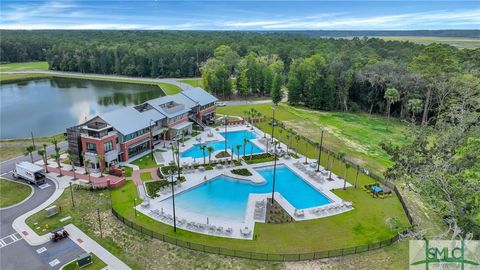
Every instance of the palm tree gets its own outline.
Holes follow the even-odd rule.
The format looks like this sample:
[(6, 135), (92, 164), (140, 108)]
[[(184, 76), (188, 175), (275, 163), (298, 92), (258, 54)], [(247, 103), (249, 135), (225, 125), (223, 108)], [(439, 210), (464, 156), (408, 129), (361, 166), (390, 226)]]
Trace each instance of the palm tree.
[(202, 144), (200, 147), (201, 151), (202, 150), (203, 154), (204, 166), (206, 163), (206, 156), (205, 151), (207, 147), (205, 146), (207, 145)]
[(166, 148), (166, 136), (169, 130), (170, 129), (163, 129), (162, 133), (164, 142), (163, 148)]
[(48, 165), (47, 152), (47, 144), (44, 143), (42, 146), (44, 151), (44, 159), (47, 165)]
[(58, 141), (55, 139), (54, 139), (51, 141), (54, 146), (55, 154), (51, 156), (56, 160), (58, 166), (59, 172), (59, 176), (63, 176), (62, 174), (61, 167), (62, 169), (60, 162), (60, 148), (58, 146)]
[(72, 165), (73, 176), (73, 180), (76, 180), (77, 179), (76, 176), (74, 164), (74, 158), (75, 158), (72, 152), (70, 151), (72, 150), (67, 150), (67, 155), (70, 162), (71, 167)]
[(31, 159), (31, 163), (35, 162), (33, 160), (33, 153), (36, 149), (36, 147), (32, 145), (31, 145), (27, 147), (26, 147), (24, 155), (26, 156), (29, 155)]
[(174, 164), (176, 163), (175, 150), (174, 144), (171, 144), (172, 157), (173, 159), (171, 160), (175, 163)]
[(253, 156), (253, 143), (251, 143), (250, 146), (251, 146), (250, 149), (250, 160), (252, 160)]
[(290, 140), (290, 136), (287, 132), (286, 137), (287, 144), (286, 142), (287, 151), (287, 155), (289, 152), (289, 146)]
[(188, 133), (188, 130), (182, 130), (182, 144), (183, 148), (185, 145), (184, 141), (185, 143), (185, 137)]
[(211, 155), (214, 150), (215, 149), (211, 146), (209, 146), (206, 148), (209, 154), (209, 163), (211, 163)]
[(338, 172), (340, 175), (340, 169), (341, 171), (342, 164), (346, 155), (346, 153), (342, 151), (341, 151), (337, 154), (337, 158), (339, 161), (339, 168)]
[(101, 175), (99, 176), (102, 177), (103, 177), (103, 173), (104, 161), (105, 159), (103, 155), (97, 155), (96, 157), (96, 161), (99, 165)]
[(344, 186), (343, 188), (345, 191), (346, 187), (346, 181), (348, 173), (348, 169), (352, 166), (345, 160), (344, 161), (345, 166), (344, 181)]
[(45, 150), (41, 149), (40, 148), (37, 152), (37, 154), (41, 156), (44, 163), (45, 168), (45, 172), (48, 173), (48, 171), (46, 159), (45, 154)]
[(234, 157), (234, 149), (232, 146), (231, 151), (231, 160), (233, 163)]
[(240, 150), (242, 146), (243, 145), (237, 144), (239, 145), (236, 145), (238, 161), (240, 161)]
[(408, 110), (412, 112), (411, 121), (414, 122), (415, 122), (415, 114), (421, 112), (422, 110), (423, 104), (422, 100), (415, 98), (416, 99), (412, 99), (408, 100), (407, 106)]
[(357, 183), (360, 169), (360, 166), (358, 165), (356, 165), (356, 175), (354, 187), (356, 188), (357, 187)]
[(300, 138), (301, 138), (300, 135), (297, 134), (295, 137), (296, 143), (295, 151), (298, 153), (299, 151), (298, 150)]
[(84, 159), (84, 161), (85, 171), (88, 176), (89, 184), (91, 181), (90, 175), (90, 171), (91, 161), (88, 159)]
[(309, 144), (307, 140), (305, 140), (305, 154), (304, 152), (305, 156), (305, 160), (304, 164), (307, 164), (308, 163), (307, 156), (308, 148)]
[(250, 140), (246, 138), (244, 138), (243, 141), (243, 156), (245, 156), (246, 150), (246, 145), (249, 141), (250, 143)]
[(389, 119), (390, 117), (390, 112), (391, 104), (395, 103), (396, 102), (400, 99), (400, 95), (397, 89), (392, 87), (393, 88), (387, 88), (384, 94), (384, 97), (387, 102), (387, 106), (386, 111), (387, 109), (387, 115)]

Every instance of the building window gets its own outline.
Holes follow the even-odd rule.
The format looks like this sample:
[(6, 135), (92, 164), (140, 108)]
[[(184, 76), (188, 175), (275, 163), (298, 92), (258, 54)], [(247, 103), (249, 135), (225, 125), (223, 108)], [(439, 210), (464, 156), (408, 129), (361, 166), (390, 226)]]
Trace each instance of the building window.
[(104, 149), (105, 153), (113, 150), (113, 145), (112, 141), (109, 141), (104, 144)]
[(97, 152), (96, 149), (96, 144), (92, 143), (87, 143), (87, 151), (90, 152), (96, 153)]

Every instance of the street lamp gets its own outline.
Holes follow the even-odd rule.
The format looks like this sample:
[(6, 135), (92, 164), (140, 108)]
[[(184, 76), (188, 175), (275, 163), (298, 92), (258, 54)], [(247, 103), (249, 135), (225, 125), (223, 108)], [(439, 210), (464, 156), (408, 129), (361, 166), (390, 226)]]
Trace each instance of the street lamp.
[(227, 153), (227, 128), (228, 120), (227, 122), (228, 116), (228, 115), (223, 116), (225, 117), (224, 123), (225, 127), (224, 128), (225, 130), (224, 135), (225, 139), (224, 146), (224, 152)]
[(152, 125), (151, 123), (154, 122), (151, 118), (150, 121), (149, 125), (150, 131), (150, 142), (151, 156), (152, 160), (154, 159), (153, 154), (153, 140)]
[(272, 192), (272, 205), (273, 207), (274, 199), (275, 186), (276, 178), (276, 167), (277, 153), (276, 144), (275, 142), (273, 146), (274, 148), (274, 164), (273, 175)]
[(135, 217), (137, 217), (136, 204), (137, 198), (134, 198), (134, 211)]
[(177, 154), (176, 152), (177, 156), (178, 164), (177, 163), (178, 179), (177, 179), (179, 182), (180, 178), (180, 149), (179, 151), (180, 147), (178, 138), (176, 141), (177, 141)]
[(316, 171), (318, 172), (320, 167), (321, 157), (322, 151), (323, 141), (323, 137), (324, 131), (325, 130), (321, 129), (321, 138), (319, 152), (318, 160), (317, 165), (317, 169)]
[(271, 133), (272, 138), (271, 142), (273, 143), (274, 137), (274, 133), (275, 117), (275, 107), (272, 107), (272, 135)]
[[(176, 232), (176, 221), (175, 204), (174, 186), (173, 176), (174, 178), (174, 174), (170, 169), (169, 171), (169, 176), (171, 176), (171, 181), (172, 197), (173, 215), (174, 228), (174, 232)], [(180, 179), (177, 179), (177, 181), (180, 181)]]

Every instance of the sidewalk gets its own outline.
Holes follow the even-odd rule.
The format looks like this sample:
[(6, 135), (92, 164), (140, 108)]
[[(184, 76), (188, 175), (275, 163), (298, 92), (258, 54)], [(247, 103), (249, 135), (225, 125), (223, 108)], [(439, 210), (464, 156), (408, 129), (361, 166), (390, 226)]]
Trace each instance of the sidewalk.
[(95, 241), (88, 236), (79, 229), (73, 224), (69, 224), (64, 227), (69, 233), (69, 238), (82, 248), (87, 252), (93, 253), (104, 262), (107, 264), (107, 267), (102, 269), (122, 270), (125, 269), (132, 269), (129, 267), (115, 256), (105, 249)]

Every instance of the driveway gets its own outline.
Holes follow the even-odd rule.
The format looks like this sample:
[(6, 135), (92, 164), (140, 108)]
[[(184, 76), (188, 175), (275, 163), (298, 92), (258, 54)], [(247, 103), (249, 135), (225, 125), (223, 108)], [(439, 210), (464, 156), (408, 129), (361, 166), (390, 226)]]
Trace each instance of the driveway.
[[(65, 264), (75, 259), (85, 251), (70, 239), (66, 238), (58, 242), (49, 242), (43, 245), (37, 246), (31, 246), (23, 239), (21, 235), (14, 230), (12, 226), (13, 221), (19, 216), (33, 209), (45, 201), (54, 193), (56, 186), (51, 180), (47, 180), (46, 184), (41, 187), (35, 186), (33, 195), (26, 201), (21, 204), (11, 208), (0, 210), (0, 269), (5, 270), (30, 269), (58, 269)], [(2, 176), (5, 178), (13, 179), (10, 174)]]

